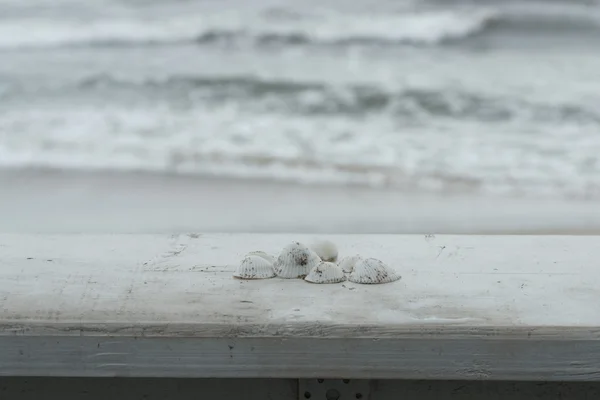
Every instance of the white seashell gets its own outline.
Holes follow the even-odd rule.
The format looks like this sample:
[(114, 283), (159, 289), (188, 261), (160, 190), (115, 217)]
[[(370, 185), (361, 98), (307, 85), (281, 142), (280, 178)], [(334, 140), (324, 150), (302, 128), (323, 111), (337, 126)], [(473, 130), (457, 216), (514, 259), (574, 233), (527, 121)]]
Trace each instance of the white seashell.
[(253, 251), (249, 253), (244, 257), (253, 256), (258, 256), (268, 261), (272, 264), (274, 264), (276, 260), (274, 256), (270, 255), (263, 251)]
[(313, 267), (309, 273), (306, 277), (305, 280), (312, 283), (323, 284), (330, 284), (342, 282), (346, 280), (345, 275), (341, 267), (334, 263), (321, 261), (317, 266)]
[(326, 240), (319, 240), (312, 244), (311, 248), (323, 261), (332, 262), (337, 261), (338, 255), (338, 250), (336, 246), (333, 242)]
[(265, 279), (272, 278), (276, 276), (275, 270), (272, 263), (265, 259), (257, 255), (248, 255), (241, 262), (233, 276), (240, 279)]
[(275, 270), (278, 276), (282, 278), (304, 278), (310, 271), (314, 267), (321, 261), (318, 255), (304, 245), (298, 242), (294, 242), (284, 248), (274, 264)]
[(373, 258), (368, 258), (357, 262), (353, 270), (349, 276), (348, 280), (355, 283), (370, 284), (377, 284), (393, 282), (400, 279), (401, 277), (387, 265), (381, 261)]
[(358, 262), (363, 259), (360, 255), (355, 255), (353, 256), (348, 256), (342, 259), (339, 263), (339, 265), (345, 273), (351, 273), (354, 269), (355, 266), (357, 262)]

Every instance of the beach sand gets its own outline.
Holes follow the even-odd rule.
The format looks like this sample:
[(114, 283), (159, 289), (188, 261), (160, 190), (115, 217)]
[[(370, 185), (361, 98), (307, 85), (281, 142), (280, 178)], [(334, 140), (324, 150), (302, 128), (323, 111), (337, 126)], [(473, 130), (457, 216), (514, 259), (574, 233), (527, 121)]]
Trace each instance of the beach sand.
[(0, 172), (0, 233), (172, 233), (196, 231), (207, 232), (243, 232), (362, 233), (561, 234), (600, 234), (600, 204), (588, 202), (490, 198), (459, 195), (431, 195), (369, 189), (363, 187), (311, 186), (258, 181), (217, 179), (196, 176), (164, 175), (141, 173), (103, 173), (26, 170), (5, 170)]

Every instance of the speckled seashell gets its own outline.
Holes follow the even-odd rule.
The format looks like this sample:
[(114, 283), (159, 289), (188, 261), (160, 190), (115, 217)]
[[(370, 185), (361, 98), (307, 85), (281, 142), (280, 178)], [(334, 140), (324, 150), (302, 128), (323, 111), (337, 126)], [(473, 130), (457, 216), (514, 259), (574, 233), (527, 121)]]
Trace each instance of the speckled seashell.
[(351, 273), (354, 269), (355, 266), (357, 262), (358, 262), (363, 259), (360, 255), (356, 255), (352, 256), (348, 256), (344, 258), (340, 261), (338, 265), (340, 266), (345, 273)]
[(346, 280), (345, 274), (342, 270), (337, 264), (329, 262), (321, 262), (311, 270), (305, 279), (308, 282), (320, 284), (330, 284), (342, 282)]
[(276, 260), (275, 257), (263, 251), (253, 251), (246, 254), (246, 257), (251, 256), (258, 256), (268, 261), (272, 264), (274, 264)]
[(355, 283), (368, 284), (377, 284), (393, 282), (400, 279), (401, 277), (387, 265), (381, 261), (373, 258), (368, 258), (357, 262), (353, 270), (349, 276), (348, 280)]
[(338, 257), (338, 251), (337, 247), (333, 242), (326, 240), (320, 240), (313, 243), (310, 248), (324, 261), (329, 262), (336, 262)]
[(255, 255), (248, 255), (241, 262), (233, 276), (239, 279), (265, 279), (272, 278), (276, 276), (275, 270), (272, 263), (262, 257)]
[(294, 242), (284, 248), (274, 264), (277, 276), (288, 279), (295, 278), (304, 278), (310, 271), (314, 267), (321, 261), (318, 255), (311, 250), (306, 246), (298, 242)]

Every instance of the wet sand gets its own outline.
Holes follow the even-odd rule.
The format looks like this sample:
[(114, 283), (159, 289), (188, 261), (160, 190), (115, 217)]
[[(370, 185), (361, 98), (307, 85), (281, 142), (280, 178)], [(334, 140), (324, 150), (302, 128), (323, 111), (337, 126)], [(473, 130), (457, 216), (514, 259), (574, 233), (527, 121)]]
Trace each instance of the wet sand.
[(158, 175), (141, 173), (97, 173), (27, 170), (5, 170), (0, 172), (0, 232), (27, 233), (171, 233), (195, 231), (220, 232), (370, 233), (559, 234), (600, 234), (600, 205), (594, 202), (488, 198), (456, 195), (440, 196), (367, 189), (360, 187), (310, 186), (257, 181), (230, 180), (191, 176)]

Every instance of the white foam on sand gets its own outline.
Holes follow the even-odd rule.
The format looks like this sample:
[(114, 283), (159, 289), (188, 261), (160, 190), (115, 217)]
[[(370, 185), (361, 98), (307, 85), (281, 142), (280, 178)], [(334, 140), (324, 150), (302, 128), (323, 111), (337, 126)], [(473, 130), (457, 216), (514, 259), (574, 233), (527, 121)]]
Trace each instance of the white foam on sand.
[(0, 128), (0, 167), (23, 168), (53, 168), (70, 169), (188, 173), (225, 178), (247, 178), (306, 183), (357, 184), (374, 187), (392, 187), (400, 190), (459, 191), (467, 193), (587, 198), (598, 198), (600, 194), (600, 177), (595, 157), (597, 139), (579, 126), (559, 126), (540, 137), (531, 138), (517, 129), (513, 133), (504, 126), (488, 125), (485, 137), (481, 135), (479, 121), (454, 121), (452, 129), (461, 135), (447, 134), (448, 122), (429, 121), (431, 128), (426, 133), (417, 126), (396, 127), (393, 119), (375, 115), (356, 120), (343, 115), (324, 118), (256, 112), (231, 103), (220, 107), (193, 108), (182, 111), (163, 106), (141, 107), (103, 106), (88, 104), (70, 107), (63, 104), (12, 108), (2, 114), (4, 126)]

